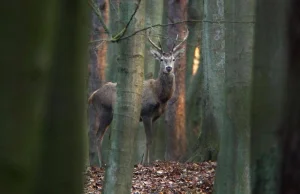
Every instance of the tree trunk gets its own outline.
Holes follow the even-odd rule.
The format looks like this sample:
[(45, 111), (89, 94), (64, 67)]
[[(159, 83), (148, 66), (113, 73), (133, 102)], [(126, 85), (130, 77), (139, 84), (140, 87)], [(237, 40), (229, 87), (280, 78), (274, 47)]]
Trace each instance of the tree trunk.
[[(116, 82), (117, 69), (118, 65), (117, 59), (118, 59), (120, 53), (119, 52), (119, 48), (118, 44), (114, 43), (110, 43), (108, 46), (107, 58), (106, 79), (108, 81), (112, 82)], [(110, 4), (109, 9), (109, 27), (111, 34), (111, 35), (115, 35), (120, 32), (120, 20), (121, 22), (120, 15), (120, 0), (109, 0)], [(103, 144), (105, 145), (105, 140), (104, 138)]]
[[(288, 58), (288, 65), (287, 70), (288, 74), (286, 86), (286, 91), (287, 96), (285, 100), (286, 108), (283, 112), (285, 115), (281, 129), (283, 147), (282, 152), (282, 163), (281, 168), (282, 182), (280, 190), (280, 193), (285, 194), (295, 194), (300, 193), (300, 187), (299, 183), (300, 175), (300, 171), (299, 167), (300, 161), (300, 156), (299, 152), (300, 144), (300, 124), (299, 120), (300, 116), (300, 105), (299, 101), (300, 97), (300, 62), (299, 58), (300, 50), (299, 51), (300, 36), (299, 32), (300, 16), (299, 11), (300, 5), (299, 1), (293, 0), (285, 1), (285, 5), (281, 7), (283, 11), (280, 12), (285, 15), (288, 15), (283, 12), (290, 8), (290, 13), (287, 20), (288, 26), (284, 28), (280, 28), (280, 32), (284, 29), (288, 29)], [(285, 61), (281, 64), (286, 64)]]
[[(203, 85), (201, 107), (202, 113), (203, 115), (201, 127), (201, 134), (198, 139), (197, 148), (194, 161), (199, 161), (216, 160), (217, 158), (219, 147), (219, 132), (223, 126), (223, 112), (225, 103), (224, 100), (225, 60), (225, 47), (224, 24), (217, 21), (224, 20), (224, 4), (223, 0), (204, 0), (204, 14), (205, 16), (203, 24), (202, 48), (202, 66), (204, 78), (203, 81)], [(204, 22), (207, 20), (216, 22)]]
[[(166, 159), (169, 160), (179, 160), (186, 152), (186, 142), (185, 119), (185, 71), (186, 59), (185, 55), (178, 60), (174, 70), (176, 79), (176, 88), (173, 97), (168, 101), (166, 114), (167, 130), (167, 134)], [(186, 20), (186, 12), (187, 0), (178, 0), (180, 1), (169, 0), (169, 10), (168, 15), (169, 19), (173, 22)], [(180, 24), (178, 25), (172, 25), (168, 27), (168, 37), (172, 37), (172, 39), (168, 41), (168, 47), (171, 48), (173, 44), (177, 34), (183, 39), (187, 29), (185, 24)], [(186, 47), (186, 43), (182, 43), (182, 47)]]
[[(107, 42), (97, 42), (90, 45), (89, 52), (90, 61), (89, 68), (89, 92), (88, 90), (89, 95), (97, 89), (104, 83), (105, 79), (106, 54), (107, 48)], [(95, 109), (91, 104), (88, 109), (89, 117), (89, 157), (90, 165), (99, 165), (98, 162), (97, 152), (96, 145), (96, 132), (98, 129), (99, 123), (99, 119), (96, 114)], [(90, 35), (90, 41), (98, 40), (107, 38), (107, 35), (104, 30), (95, 12), (92, 9), (91, 13), (92, 23), (91, 21), (92, 29)], [(108, 21), (108, 9), (109, 5), (108, 0), (95, 0), (95, 2), (99, 8), (102, 14), (104, 22), (107, 23)]]
[[(190, 33), (189, 36), (187, 40), (186, 57), (187, 62), (186, 63), (186, 89), (188, 92), (193, 77), (193, 73), (194, 55), (196, 47), (200, 47), (200, 41), (202, 34), (201, 30), (202, 28), (202, 22), (187, 22)], [(203, 18), (203, 10), (204, 0), (190, 0), (188, 1), (187, 10), (188, 10), (187, 14), (188, 20), (202, 20)]]
[[(146, 26), (151, 26), (155, 24), (162, 24), (164, 2), (160, 0), (153, 0), (149, 1), (146, 1)], [(157, 74), (155, 74), (156, 66), (160, 65), (150, 52), (151, 44), (147, 41), (145, 45), (145, 57), (144, 64), (145, 79), (157, 78)], [(143, 156), (145, 149), (145, 145), (146, 139), (144, 127), (142, 123), (140, 123), (140, 124), (136, 140), (136, 147), (135, 145), (136, 151), (135, 162), (140, 162), (143, 157)], [(161, 41), (162, 28), (161, 27), (157, 27), (150, 30), (150, 36), (152, 40), (155, 40), (155, 42)], [(153, 135), (154, 133), (152, 147), (150, 150), (150, 158), (152, 159), (156, 159), (158, 158), (154, 158), (155, 152), (155, 147), (158, 146), (159, 142), (158, 142), (161, 138), (155, 136), (157, 130), (154, 126), (153, 131)]]
[[(154, 153), (152, 155), (150, 150), (150, 155), (153, 159), (158, 160), (165, 160), (166, 144), (166, 133), (167, 135), (166, 129), (165, 114), (163, 114), (153, 125), (153, 138), (152, 149)], [(163, 3), (163, 10), (162, 23), (164, 24), (168, 22), (168, 1), (164, 0)], [(167, 44), (167, 39), (165, 38), (168, 34), (167, 27), (165, 27), (161, 29), (161, 31), (162, 35), (161, 40), (162, 45), (168, 45)], [(155, 71), (154, 76), (157, 77), (160, 69), (160, 64), (159, 64), (155, 67)], [(164, 50), (165, 49), (167, 48), (164, 46)]]
[[(198, 67), (197, 71), (193, 76), (193, 68), (195, 55), (195, 51), (196, 47), (200, 47), (201, 41), (200, 41), (202, 34), (202, 30), (203, 26), (201, 22), (192, 22), (188, 24), (190, 32), (189, 36), (187, 40), (186, 63), (186, 118), (190, 118), (186, 120), (187, 151), (187, 156), (190, 157), (191, 155), (192, 149), (195, 145), (197, 141), (197, 137), (199, 136), (200, 123), (199, 122), (200, 108), (199, 104), (201, 99), (201, 91), (199, 88), (201, 81), (203, 72), (198, 71), (201, 69)], [(190, 0), (188, 3), (188, 20), (203, 20), (203, 6), (204, 0)], [(200, 66), (203, 63), (199, 63)]]
[(252, 58), (254, 15), (254, 0), (245, 1), (233, 0), (225, 1), (225, 37), (226, 45), (225, 50), (226, 54), (225, 63), (225, 100), (224, 121), (224, 126), (220, 133), (221, 137), (220, 150), (218, 157), (218, 163), (215, 189), (215, 193), (229, 194), (240, 193), (246, 194), (250, 193), (250, 137), (250, 94), (251, 80)]
[(251, 168), (252, 172), (251, 176), (252, 192), (256, 194), (274, 194), (279, 193), (280, 182), (280, 155), (281, 149), (279, 146), (278, 130), (285, 112), (283, 110), (283, 96), (286, 92), (285, 87), (286, 69), (285, 64), (287, 63), (286, 58), (287, 43), (285, 39), (287, 26), (286, 22), (287, 6), (287, 1), (275, 0), (277, 1), (257, 1), (256, 10), (257, 17), (256, 22), (254, 55), (253, 78), (252, 98), (251, 145)]
[[(143, 87), (143, 80), (144, 76), (143, 72), (144, 54), (144, 50), (145, 40), (143, 35), (138, 34), (130, 38), (120, 41), (120, 49), (123, 53), (120, 53), (119, 63), (123, 65), (118, 68), (117, 77), (117, 101), (114, 110), (114, 117), (111, 129), (111, 149), (109, 155), (109, 159), (108, 166), (105, 173), (104, 189), (104, 193), (112, 194), (115, 193), (130, 193), (131, 186), (132, 182), (133, 164), (132, 160), (135, 135), (137, 132), (140, 116), (141, 104), (141, 95)], [(138, 10), (130, 24), (128, 31), (131, 32), (144, 27), (145, 13), (145, 1), (134, 0), (136, 1), (124, 1), (120, 6), (122, 23), (126, 24), (130, 19), (135, 10), (137, 5), (139, 5)]]
[[(117, 61), (117, 59), (119, 56), (119, 45), (116, 43), (109, 42), (111, 43), (108, 43), (108, 50), (106, 54), (107, 54), (106, 81), (109, 82), (116, 82), (117, 69), (119, 65)], [(120, 31), (121, 26), (119, 25), (120, 23), (120, 14), (119, 5), (120, 1), (118, 0), (109, 0), (109, 20), (107, 24), (108, 24), (110, 31), (111, 35), (109, 36), (114, 35)], [(104, 163), (106, 164), (108, 160), (108, 156), (110, 151), (111, 138), (111, 133), (110, 126), (107, 132), (105, 136), (104, 134), (102, 145), (102, 155)]]
[[(85, 113), (85, 80), (86, 72), (85, 55), (87, 47), (87, 30), (81, 25), (86, 21), (86, 2), (80, 1), (32, 1), (28, 4), (23, 1), (14, 1), (6, 7), (1, 12), (7, 20), (1, 33), (3, 50), (0, 64), (5, 64), (5, 69), (1, 70), (0, 83), (1, 92), (0, 127), (0, 149), (1, 153), (0, 166), (1, 193), (16, 193), (21, 194), (44, 193), (55, 193), (59, 194), (67, 192), (77, 194), (82, 192), (82, 174), (84, 161)], [(22, 34), (27, 36), (20, 36), (20, 29), (22, 29)]]

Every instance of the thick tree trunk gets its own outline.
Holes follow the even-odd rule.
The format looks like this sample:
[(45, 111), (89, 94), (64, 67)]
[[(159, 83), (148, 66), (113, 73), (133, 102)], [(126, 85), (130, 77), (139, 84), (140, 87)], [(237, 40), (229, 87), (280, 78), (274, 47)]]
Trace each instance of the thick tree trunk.
[[(134, 141), (137, 131), (140, 117), (141, 103), (141, 95), (143, 87), (143, 80), (144, 76), (143, 72), (144, 54), (144, 50), (145, 40), (143, 35), (139, 34), (119, 42), (121, 51), (119, 61), (123, 65), (118, 68), (117, 77), (117, 101), (114, 110), (114, 117), (111, 129), (111, 137), (112, 139), (108, 165), (105, 173), (104, 192), (108, 194), (130, 193), (131, 186), (132, 182), (133, 162), (132, 163)], [(128, 31), (131, 32), (137, 29), (143, 28), (145, 16), (145, 1), (134, 0), (136, 1), (124, 1), (120, 6), (122, 23), (126, 24), (130, 19), (137, 5), (139, 4), (139, 8), (130, 25)]]
[[(176, 88), (173, 97), (169, 101), (167, 107), (166, 115), (167, 129), (167, 136), (166, 159), (169, 160), (179, 160), (186, 152), (186, 142), (185, 119), (185, 72), (186, 58), (184, 54), (177, 62), (175, 66)], [(186, 20), (186, 12), (187, 0), (178, 0), (180, 1), (169, 0), (169, 8), (168, 16), (173, 22)], [(172, 26), (174, 25), (168, 27), (168, 35), (171, 39), (168, 43), (168, 47), (171, 48), (177, 35), (178, 34), (182, 39), (186, 33), (187, 29), (186, 24), (182, 24)], [(182, 43), (182, 47), (186, 47), (186, 43)]]
[[(0, 118), (0, 149), (1, 153), (0, 166), (1, 172), (0, 177), (1, 193), (35, 194), (42, 193), (51, 193), (62, 194), (67, 192), (77, 194), (82, 193), (82, 173), (84, 165), (84, 140), (86, 136), (85, 130), (85, 89), (86, 65), (87, 37), (87, 31), (82, 24), (86, 22), (86, 3), (82, 1), (66, 1), (33, 1), (29, 4), (22, 1), (15, 1), (10, 5), (6, 6), (1, 12), (7, 20), (2, 31), (1, 38), (2, 46), (6, 49), (2, 51), (1, 64), (5, 64), (0, 76), (1, 82), (0, 87), (2, 92), (0, 96), (1, 101)], [(20, 26), (23, 33), (27, 36), (20, 36)]]
[[(279, 193), (284, 194), (296, 194), (300, 193), (300, 187), (299, 183), (300, 175), (300, 170), (299, 166), (300, 162), (300, 155), (299, 151), (300, 147), (300, 101), (299, 103), (300, 95), (300, 59), (299, 61), (300, 51), (299, 47), (300, 39), (299, 29), (300, 21), (300, 15), (299, 13), (300, 5), (299, 1), (295, 0), (291, 0), (289, 1), (285, 1), (283, 12), (287, 10), (287, 8), (290, 9), (290, 13), (288, 16), (288, 47), (289, 45), (288, 52), (288, 65), (287, 70), (288, 74), (286, 87), (286, 91), (287, 97), (285, 100), (286, 104), (286, 108), (283, 112), (285, 115), (283, 123), (281, 130), (283, 147), (282, 152), (282, 164), (281, 168), (282, 180), (281, 188)], [(282, 13), (282, 14), (286, 15), (286, 13)]]
[(221, 136), (220, 149), (218, 157), (218, 163), (215, 189), (215, 193), (226, 194), (250, 194), (250, 98), (251, 80), (252, 58), (254, 15), (254, 0), (245, 1), (233, 0), (228, 0), (223, 3), (225, 3), (225, 37), (226, 45), (225, 50), (226, 54), (225, 63), (225, 98), (224, 125), (220, 133)]
[(224, 24), (217, 21), (224, 20), (224, 4), (223, 0), (204, 0), (204, 13), (205, 17), (204, 20), (214, 21), (216, 22), (203, 22), (202, 51), (202, 66), (204, 78), (203, 83), (202, 97), (201, 106), (202, 114), (201, 134), (198, 140), (197, 148), (194, 161), (199, 161), (216, 160), (217, 158), (219, 147), (219, 132), (223, 126), (223, 112), (225, 104), (224, 97), (225, 66), (225, 43)]
[[(104, 83), (105, 79), (106, 54), (107, 48), (107, 42), (98, 42), (90, 45), (89, 52), (90, 63), (89, 66), (89, 89), (88, 91), (89, 95), (97, 89)], [(99, 119), (96, 112), (94, 107), (91, 104), (88, 109), (89, 117), (89, 159), (90, 165), (99, 165), (98, 162), (97, 152), (96, 145), (96, 132), (98, 128), (99, 124)], [(107, 35), (104, 30), (95, 12), (92, 9), (91, 14), (92, 21), (91, 23), (92, 29), (90, 33), (90, 41), (98, 40), (107, 38)], [(109, 5), (108, 0), (95, 0), (95, 2), (102, 14), (104, 22), (107, 23), (108, 21), (108, 11)]]
[(281, 150), (278, 135), (278, 130), (282, 120), (283, 116), (286, 112), (283, 111), (283, 96), (286, 92), (285, 89), (286, 69), (285, 64), (287, 64), (286, 56), (287, 44), (285, 36), (287, 27), (286, 20), (287, 9), (288, 5), (286, 1), (275, 0), (271, 1), (266, 0), (264, 1), (257, 1), (256, 10), (257, 17), (256, 22), (253, 73), (252, 103), (251, 140), (251, 176), (252, 192), (256, 194), (274, 194), (279, 193), (280, 181), (280, 152)]

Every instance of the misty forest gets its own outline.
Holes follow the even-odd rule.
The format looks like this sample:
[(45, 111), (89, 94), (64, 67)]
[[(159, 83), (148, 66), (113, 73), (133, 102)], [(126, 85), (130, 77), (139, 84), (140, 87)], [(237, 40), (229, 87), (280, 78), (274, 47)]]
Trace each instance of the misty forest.
[(132, 193), (189, 194), (300, 194), (300, 30), (300, 2), (296, 0), (75, 0), (32, 0), (26, 3), (17, 0), (2, 7), (5, 21), (1, 35), (3, 48), (1, 59), (3, 66), (1, 73), (0, 146), (0, 193), (11, 194), (126, 194)]

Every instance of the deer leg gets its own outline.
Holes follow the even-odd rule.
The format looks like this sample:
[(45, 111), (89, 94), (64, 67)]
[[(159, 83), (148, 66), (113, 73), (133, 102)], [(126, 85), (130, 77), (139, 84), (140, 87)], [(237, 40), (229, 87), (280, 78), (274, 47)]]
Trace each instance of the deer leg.
[(150, 150), (152, 143), (152, 118), (150, 117), (143, 117), (142, 120), (143, 118), (143, 123), (145, 131), (146, 137), (146, 149), (144, 154), (143, 163), (144, 164), (149, 164), (150, 162)]
[(103, 138), (112, 120), (112, 113), (110, 112), (105, 112), (101, 114), (100, 115), (100, 122), (98, 130), (96, 135), (97, 137), (97, 141), (98, 159), (100, 167), (104, 166), (104, 161), (102, 155), (102, 146)]

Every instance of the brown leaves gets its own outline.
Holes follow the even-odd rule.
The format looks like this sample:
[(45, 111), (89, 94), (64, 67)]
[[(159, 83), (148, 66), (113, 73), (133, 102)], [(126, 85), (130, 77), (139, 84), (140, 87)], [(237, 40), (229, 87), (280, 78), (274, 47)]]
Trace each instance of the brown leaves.
[[(190, 193), (199, 194), (211, 194), (214, 181), (215, 172), (216, 166), (216, 162), (191, 163), (165, 162), (160, 161), (156, 161), (150, 166), (145, 167), (139, 164), (135, 166), (133, 175), (132, 186), (132, 193), (148, 193), (171, 194), (175, 193), (178, 194)], [(104, 177), (104, 168), (100, 168), (92, 167), (87, 169), (85, 173), (86, 178), (85, 187), (85, 194), (100, 194), (102, 189), (102, 185)]]

